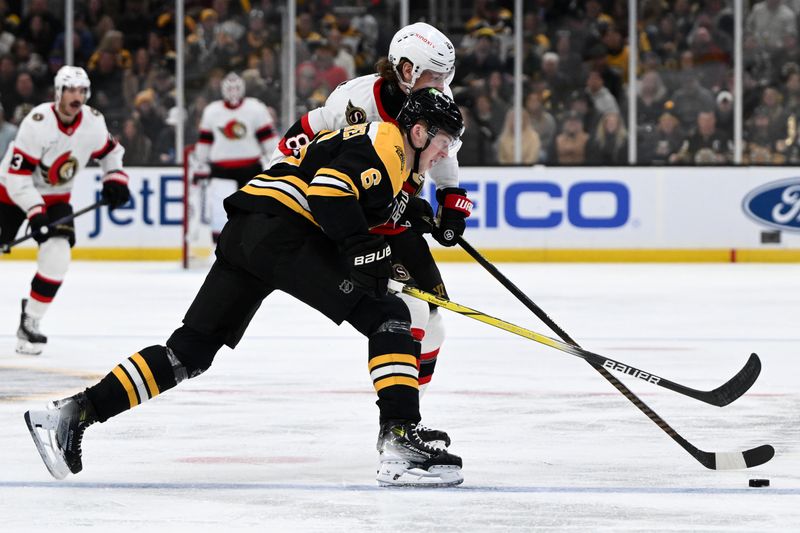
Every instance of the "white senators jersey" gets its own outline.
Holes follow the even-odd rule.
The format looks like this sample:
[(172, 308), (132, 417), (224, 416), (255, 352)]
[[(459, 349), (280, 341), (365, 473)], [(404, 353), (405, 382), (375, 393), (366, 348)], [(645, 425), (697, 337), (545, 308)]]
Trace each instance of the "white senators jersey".
[(265, 105), (256, 98), (245, 97), (239, 105), (234, 107), (222, 100), (211, 102), (204, 110), (202, 115), (198, 142), (195, 148), (195, 156), (200, 164), (208, 163), (227, 168), (245, 167), (259, 161), (263, 157), (269, 157), (278, 140), (271, 114)]
[(0, 202), (17, 205), (26, 212), (33, 207), (57, 201), (69, 201), (74, 178), (92, 159), (98, 160), (104, 175), (114, 174), (114, 179), (127, 181), (127, 177), (122, 171), (123, 147), (109, 134), (103, 115), (92, 107), (84, 105), (72, 124), (64, 125), (58, 117), (53, 103), (44, 103), (35, 107), (21, 122), (15, 139), (10, 145), (0, 165)]
[[(296, 125), (289, 129), (270, 159), (270, 167), (292, 154), (310, 141), (318, 133), (323, 130), (337, 130), (350, 125), (368, 122), (389, 122), (397, 124), (394, 116), (387, 112), (381, 98), (381, 85), (386, 82), (376, 74), (358, 77), (340, 84), (329, 96), (324, 106), (310, 111), (300, 119)], [(458, 165), (454, 153), (438, 163), (427, 173), (439, 188), (458, 186)], [(443, 92), (452, 98), (452, 91), (446, 85)]]

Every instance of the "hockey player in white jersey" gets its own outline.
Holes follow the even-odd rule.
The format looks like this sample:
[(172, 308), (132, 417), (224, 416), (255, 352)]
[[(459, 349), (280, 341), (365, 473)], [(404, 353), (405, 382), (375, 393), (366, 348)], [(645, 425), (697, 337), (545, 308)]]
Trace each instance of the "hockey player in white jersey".
[[(329, 96), (324, 106), (310, 111), (304, 115), (285, 133), (271, 159), (270, 166), (295, 155), (321, 130), (333, 130), (359, 123), (382, 121), (396, 123), (395, 119), (410, 93), (421, 88), (434, 87), (453, 97), (448, 84), (454, 76), (455, 50), (450, 40), (440, 31), (426, 23), (414, 23), (402, 28), (393, 36), (388, 53), (376, 66), (377, 73), (356, 78), (340, 84)], [(427, 243), (418, 228), (407, 228), (386, 224), (371, 231), (383, 234), (390, 244), (395, 265), (395, 279), (405, 283), (414, 283), (422, 289), (446, 298), (447, 294), (438, 268), (434, 261)], [(472, 204), (466, 196), (466, 191), (458, 186), (458, 164), (455, 155), (456, 147), (447, 158), (437, 163), (427, 174), (437, 185), (436, 197), (439, 205), (436, 226), (432, 228), (433, 237), (443, 246), (454, 246), (464, 231)], [(401, 294), (412, 312), (412, 331), (421, 344), (419, 382), (421, 395), (431, 379), (444, 335), (442, 320), (436, 308)], [(412, 175), (403, 188), (411, 195), (419, 194), (425, 176)]]
[(211, 102), (204, 110), (201, 118), (199, 138), (194, 151), (194, 163), (197, 167), (193, 180), (209, 179), (206, 195), (206, 204), (210, 212), (212, 235), (215, 244), (227, 218), (223, 205), (223, 200), (244, 185), (254, 176), (260, 173), (264, 167), (263, 163), (277, 146), (278, 140), (271, 114), (265, 105), (257, 99), (245, 96), (245, 81), (235, 73), (231, 72), (221, 82), (222, 99)]
[(17, 135), (0, 163), (0, 243), (11, 243), (26, 218), (33, 237), (38, 242), (37, 269), (31, 284), (30, 297), (22, 300), (22, 315), (17, 333), (18, 341), (16, 352), (38, 356), (47, 340), (39, 329), (39, 325), (62, 283), (68, 268), (75, 239), (74, 225), (72, 221), (48, 229), (48, 224), (73, 213), (70, 198), (75, 176), (93, 159), (98, 161), (102, 170), (102, 200), (112, 209), (129, 201), (128, 176), (124, 173), (122, 164), (124, 149), (109, 133), (103, 115), (85, 103), (90, 97), (90, 81), (83, 68), (64, 65), (55, 76), (55, 102), (42, 103), (34, 108), (21, 122)]

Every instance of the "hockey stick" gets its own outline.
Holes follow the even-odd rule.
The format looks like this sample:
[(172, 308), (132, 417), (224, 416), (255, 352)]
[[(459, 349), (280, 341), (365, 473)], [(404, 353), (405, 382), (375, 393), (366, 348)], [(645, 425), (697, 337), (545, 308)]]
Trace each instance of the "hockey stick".
[(488, 324), (586, 359), (595, 368), (630, 401), (706, 468), (717, 470), (738, 469), (754, 467), (767, 462), (774, 456), (774, 448), (770, 445), (763, 445), (740, 452), (708, 452), (698, 449), (679, 434), (604, 367), (594, 359), (606, 360), (606, 358), (550, 338), (490, 316), (470, 308), (409, 286), (403, 286), (402, 293)]
[[(609, 370), (613, 370), (697, 399), (713, 405), (721, 405), (717, 403), (717, 391), (740, 378), (739, 374), (747, 370), (747, 366), (723, 386), (713, 391), (701, 391), (674, 382), (646, 371), (601, 355), (586, 350), (577, 345), (565, 343), (547, 336), (475, 310), (451, 301), (443, 300), (448, 303), (442, 307), (503, 330), (581, 358), (595, 366)], [(431, 297), (424, 293), (416, 293), (414, 287), (402, 292), (437, 305), (439, 301), (432, 301)], [(752, 353), (748, 365), (754, 361), (756, 366), (760, 365), (758, 357)]]
[[(79, 216), (94, 210), (106, 204), (105, 200), (100, 200), (77, 211), (49, 223), (46, 227), (49, 232), (57, 226), (71, 221), (75, 218)], [(0, 253), (10, 253), (11, 248), (34, 237), (32, 232), (25, 235), (9, 243), (0, 245)]]
[(709, 404), (721, 407), (729, 404), (744, 394), (755, 382), (761, 371), (761, 363), (757, 354), (752, 353), (742, 368), (729, 380), (724, 384), (711, 391), (702, 391), (687, 387), (602, 356), (586, 357), (577, 352), (591, 353), (584, 350), (564, 331), (534, 302), (475, 249), (462, 237), (457, 238), (459, 245), (529, 309), (559, 336), (568, 346), (547, 337), (545, 338), (561, 345), (557, 346), (544, 342), (545, 344), (581, 357), (606, 369), (618, 371), (657, 384), (666, 388)]

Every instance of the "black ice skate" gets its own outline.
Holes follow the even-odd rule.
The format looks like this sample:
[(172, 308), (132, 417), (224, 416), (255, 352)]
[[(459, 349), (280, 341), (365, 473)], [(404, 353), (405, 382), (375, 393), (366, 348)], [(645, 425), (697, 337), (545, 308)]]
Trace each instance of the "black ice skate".
[[(416, 426), (416, 430), (421, 439), (431, 446), (441, 450), (447, 450), (452, 441), (446, 432), (440, 430), (429, 428), (419, 423)], [(381, 451), (383, 432), (384, 431), (380, 430), (376, 446), (376, 447), (379, 452)]]
[(380, 486), (400, 486), (445, 487), (457, 485), (464, 481), (461, 473), (462, 459), (440, 447), (434, 446), (424, 438), (422, 433), (426, 431), (444, 435), (449, 446), (450, 439), (444, 432), (427, 429), (409, 421), (394, 420), (382, 423), (378, 441), (379, 461), (377, 480)]
[(21, 304), (22, 312), (21, 310), (20, 324), (17, 333), (18, 343), (15, 351), (20, 354), (31, 355), (38, 355), (42, 353), (43, 346), (47, 343), (47, 337), (39, 331), (39, 319), (32, 317), (26, 313), (27, 299), (22, 299)]
[(83, 434), (86, 428), (98, 420), (94, 408), (84, 393), (80, 393), (74, 396), (48, 404), (47, 410), (26, 412), (24, 418), (36, 446), (49, 472), (57, 479), (62, 479), (70, 473), (76, 474), (82, 470), (81, 445)]

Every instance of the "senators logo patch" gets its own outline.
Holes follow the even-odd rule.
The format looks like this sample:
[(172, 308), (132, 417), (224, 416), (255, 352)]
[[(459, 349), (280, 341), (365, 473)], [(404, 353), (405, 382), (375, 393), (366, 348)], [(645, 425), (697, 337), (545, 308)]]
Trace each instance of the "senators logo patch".
[(367, 116), (365, 110), (362, 108), (354, 106), (351, 101), (348, 101), (347, 107), (345, 111), (345, 116), (346, 120), (349, 125), (361, 124), (366, 122)]
[(219, 130), (225, 138), (233, 140), (238, 140), (245, 136), (247, 129), (245, 124), (235, 119), (232, 119), (223, 127), (218, 128)]
[(72, 157), (71, 152), (68, 151), (57, 158), (52, 164), (47, 171), (47, 178), (50, 184), (54, 185), (59, 185), (67, 183), (73, 180), (79, 168), (78, 162), (76, 158)]
[(34, 113), (31, 118), (35, 121), (39, 121), (43, 120), (44, 117), (43, 114), (36, 112), (38, 113)]

